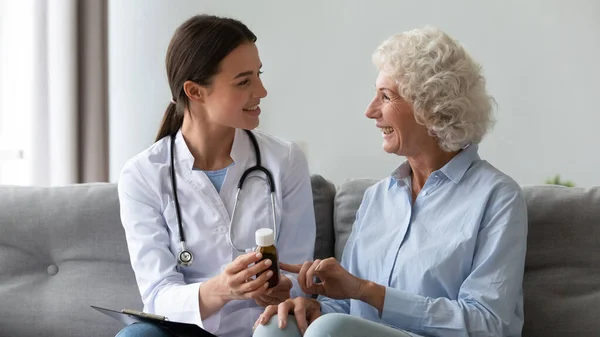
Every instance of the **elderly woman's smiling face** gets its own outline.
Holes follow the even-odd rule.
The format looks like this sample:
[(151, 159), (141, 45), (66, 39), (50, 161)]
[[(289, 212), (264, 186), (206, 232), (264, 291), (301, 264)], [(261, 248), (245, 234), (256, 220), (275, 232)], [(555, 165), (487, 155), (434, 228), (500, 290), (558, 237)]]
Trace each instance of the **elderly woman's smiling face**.
[(412, 105), (400, 96), (398, 92), (398, 85), (389, 75), (384, 72), (379, 72), (376, 82), (376, 94), (373, 100), (369, 105), (365, 113), (368, 118), (375, 120), (377, 127), (381, 129), (383, 140), (382, 148), (387, 152), (403, 156), (411, 156), (418, 155), (423, 142), (430, 142), (432, 139), (427, 130), (426, 127), (416, 122), (413, 110)]

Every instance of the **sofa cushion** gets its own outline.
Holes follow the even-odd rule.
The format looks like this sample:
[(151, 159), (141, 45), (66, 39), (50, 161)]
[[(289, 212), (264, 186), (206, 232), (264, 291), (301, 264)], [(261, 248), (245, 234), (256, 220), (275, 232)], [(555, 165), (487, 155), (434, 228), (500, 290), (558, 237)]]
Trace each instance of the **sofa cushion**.
[(311, 175), (311, 181), (316, 224), (316, 237), (315, 244), (314, 259), (322, 259), (334, 256), (334, 247), (333, 212), (333, 203), (336, 191), (335, 185), (328, 181), (320, 175)]
[(334, 202), (334, 214), (335, 246), (335, 258), (341, 261), (343, 251), (355, 221), (356, 213), (361, 203), (365, 190), (379, 180), (367, 179), (354, 179), (343, 183), (339, 188), (336, 194)]
[(529, 227), (525, 278), (524, 282), (525, 318), (524, 337), (545, 336), (600, 336), (600, 187), (588, 189), (553, 186), (523, 187), (528, 207)]
[(42, 335), (46, 337), (114, 336), (121, 327), (120, 323), (92, 309), (91, 304), (115, 309), (130, 308), (140, 310), (142, 306), (129, 260), (124, 233), (120, 221), (116, 186), (111, 184), (88, 184), (75, 186), (46, 188), (36, 187), (0, 187), (0, 328), (2, 336), (25, 337)]

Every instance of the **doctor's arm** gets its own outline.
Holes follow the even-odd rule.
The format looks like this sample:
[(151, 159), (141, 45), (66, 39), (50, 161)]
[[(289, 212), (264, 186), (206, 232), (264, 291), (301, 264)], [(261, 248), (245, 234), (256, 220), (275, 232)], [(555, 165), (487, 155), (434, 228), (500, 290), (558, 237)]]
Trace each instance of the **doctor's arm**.
[[(289, 168), (285, 172), (281, 186), (282, 190), (281, 221), (278, 245), (279, 261), (290, 264), (301, 264), (307, 261), (312, 261), (314, 257), (314, 249), (316, 233), (316, 229), (312, 190), (308, 165), (305, 155), (297, 145), (293, 144), (290, 149), (289, 160)], [(292, 281), (291, 298), (302, 296), (307, 296), (298, 285), (297, 274), (281, 271)]]
[[(146, 179), (135, 162), (128, 162), (122, 170), (118, 185), (121, 219), (125, 232), (131, 263), (143, 303), (146, 311), (166, 316), (171, 320), (192, 323), (213, 331), (217, 328), (220, 309), (231, 299), (226, 296), (239, 290), (242, 297), (253, 291), (252, 286), (262, 287), (261, 280), (256, 279), (256, 283), (236, 283), (236, 277), (244, 277), (244, 273), (255, 274), (256, 270), (237, 268), (237, 265), (250, 261), (254, 262), (259, 260), (253, 253), (242, 256), (227, 267), (227, 271), (205, 282), (190, 284), (186, 283), (183, 276), (177, 269), (176, 258), (170, 249), (169, 233), (163, 216), (160, 195)], [(259, 264), (252, 268), (264, 268)]]

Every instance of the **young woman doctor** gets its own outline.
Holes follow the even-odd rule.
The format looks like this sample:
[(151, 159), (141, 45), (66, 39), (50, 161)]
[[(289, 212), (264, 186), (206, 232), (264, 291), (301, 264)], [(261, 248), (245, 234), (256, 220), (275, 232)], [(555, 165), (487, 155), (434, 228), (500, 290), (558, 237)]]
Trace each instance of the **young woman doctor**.
[[(269, 185), (263, 172), (253, 170), (244, 181), (233, 220), (231, 219), (240, 180), (246, 170), (258, 164), (252, 136), (256, 139), (260, 155), (260, 164), (271, 172), (275, 188), (274, 196), (277, 247), (280, 261), (290, 263), (302, 263), (313, 258), (316, 229), (309, 174), (306, 159), (297, 145), (255, 130), (259, 123), (260, 100), (268, 94), (260, 80), (261, 64), (253, 33), (241, 22), (231, 19), (199, 14), (189, 19), (177, 29), (169, 45), (166, 58), (167, 75), (173, 99), (166, 111), (155, 143), (126, 163), (121, 174), (118, 187), (122, 219), (133, 269), (146, 312), (166, 316), (169, 320), (196, 324), (219, 336), (251, 336), (253, 324), (267, 305), (279, 303), (291, 297), (304, 295), (291, 275), (281, 275), (277, 287), (267, 289), (267, 282), (273, 273), (257, 274), (268, 269), (272, 261), (259, 261), (260, 255), (243, 251), (255, 246), (255, 231), (260, 228), (274, 228)], [(117, 336), (169, 336), (168, 332), (152, 325), (139, 323), (124, 328)], [(177, 260), (182, 250), (187, 250), (194, 257), (190, 264)]]

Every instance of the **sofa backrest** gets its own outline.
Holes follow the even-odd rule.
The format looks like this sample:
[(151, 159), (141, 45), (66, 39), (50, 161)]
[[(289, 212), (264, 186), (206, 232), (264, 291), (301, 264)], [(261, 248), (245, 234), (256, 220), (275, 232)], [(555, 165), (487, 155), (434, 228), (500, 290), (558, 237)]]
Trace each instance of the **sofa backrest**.
[(315, 259), (322, 259), (334, 256), (335, 233), (334, 228), (334, 200), (336, 193), (336, 187), (326, 179), (319, 175), (312, 175), (311, 180), (313, 199), (313, 203), (315, 211), (315, 218), (317, 226), (316, 231), (315, 250), (314, 255)]
[(524, 337), (532, 336), (580, 336), (593, 337), (600, 336), (600, 186), (589, 189), (555, 186), (523, 187), (527, 203), (529, 223), (528, 244), (524, 284), (525, 314)]
[[(73, 186), (48, 188), (0, 186), (0, 335), (27, 337), (42, 334), (46, 337), (95, 336), (113, 336), (121, 327), (119, 323), (91, 309), (91, 304), (116, 309), (129, 308), (141, 310), (142, 306), (129, 260), (124, 234), (120, 221), (116, 184), (82, 184)], [(600, 331), (600, 214), (600, 188), (587, 189), (546, 186), (524, 187), (529, 213), (528, 249), (524, 285), (526, 317), (523, 337), (584, 336), (597, 336)], [(364, 192), (376, 180), (362, 179), (348, 181), (337, 188), (321, 176), (315, 175), (311, 178), (317, 224), (317, 239), (315, 243), (315, 258), (335, 257), (340, 258)]]

